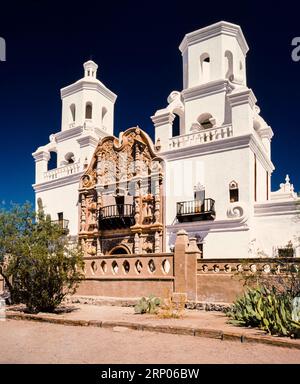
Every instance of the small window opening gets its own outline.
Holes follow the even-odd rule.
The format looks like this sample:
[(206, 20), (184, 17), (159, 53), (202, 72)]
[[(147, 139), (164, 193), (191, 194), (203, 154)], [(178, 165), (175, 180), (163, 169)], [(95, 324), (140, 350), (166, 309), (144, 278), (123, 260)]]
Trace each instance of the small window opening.
[(239, 193), (238, 184), (234, 181), (232, 181), (229, 186), (230, 203), (231, 202), (235, 202), (239, 201)]
[(87, 103), (86, 105), (86, 109), (85, 118), (88, 119), (92, 119), (92, 105), (91, 103)]

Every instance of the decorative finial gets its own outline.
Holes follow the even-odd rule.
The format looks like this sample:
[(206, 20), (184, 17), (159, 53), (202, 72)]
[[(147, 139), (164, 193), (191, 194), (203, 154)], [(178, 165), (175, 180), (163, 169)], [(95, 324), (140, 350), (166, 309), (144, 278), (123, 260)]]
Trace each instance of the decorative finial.
[(288, 174), (287, 173), (285, 180), (287, 185), (288, 184), (290, 183), (290, 179)]
[(93, 60), (89, 60), (83, 64), (84, 70), (84, 76), (87, 78), (92, 79), (96, 79), (97, 72), (98, 66)]

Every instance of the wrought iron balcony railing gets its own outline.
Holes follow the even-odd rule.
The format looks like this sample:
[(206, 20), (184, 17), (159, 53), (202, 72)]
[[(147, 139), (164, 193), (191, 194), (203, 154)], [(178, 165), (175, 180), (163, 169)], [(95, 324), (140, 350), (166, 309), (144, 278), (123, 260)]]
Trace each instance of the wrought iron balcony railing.
[(207, 198), (202, 201), (198, 200), (186, 201), (177, 203), (177, 218), (179, 222), (197, 221), (202, 220), (215, 220), (215, 200), (211, 199), (212, 198)]
[(99, 220), (100, 228), (107, 229), (112, 229), (117, 228), (128, 227), (134, 224), (134, 206), (131, 204), (117, 204), (115, 205), (111, 205), (103, 207), (100, 211)]

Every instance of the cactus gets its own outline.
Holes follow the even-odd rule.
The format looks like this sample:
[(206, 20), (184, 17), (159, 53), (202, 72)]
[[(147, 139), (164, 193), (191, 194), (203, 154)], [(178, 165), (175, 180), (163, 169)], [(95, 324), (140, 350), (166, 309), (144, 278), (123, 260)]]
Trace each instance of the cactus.
[(152, 295), (151, 294), (148, 298), (142, 297), (139, 301), (134, 308), (135, 313), (137, 314), (141, 314), (148, 313), (153, 314), (157, 313), (159, 307), (161, 303), (161, 301), (159, 298), (155, 297)]
[(300, 324), (299, 320), (300, 312), (300, 298), (296, 298), (299, 300), (292, 299), (288, 294), (279, 293), (274, 289), (270, 290), (262, 286), (263, 287), (253, 288), (245, 292), (243, 296), (237, 299), (229, 311), (225, 314), (231, 318), (230, 322), (234, 324), (245, 326), (258, 327), (266, 331), (267, 333), (272, 334), (295, 337), (300, 337)]

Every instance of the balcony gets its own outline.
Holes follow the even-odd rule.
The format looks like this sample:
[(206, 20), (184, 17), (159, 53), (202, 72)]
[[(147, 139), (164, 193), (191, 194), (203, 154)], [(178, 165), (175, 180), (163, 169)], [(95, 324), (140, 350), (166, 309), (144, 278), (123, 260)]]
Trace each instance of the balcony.
[(69, 227), (69, 220), (63, 219), (59, 220), (52, 220), (51, 223), (55, 224), (62, 228), (67, 234), (69, 230), (68, 225)]
[(44, 173), (44, 181), (50, 181), (58, 179), (62, 177), (69, 176), (80, 172), (83, 171), (83, 166), (79, 163), (73, 163), (65, 166), (64, 166), (50, 170)]
[(131, 204), (118, 204), (116, 205), (111, 205), (103, 207), (100, 212), (99, 219), (99, 223), (100, 229), (109, 229), (126, 228), (132, 226), (134, 223), (134, 206)]
[(180, 202), (177, 203), (177, 218), (179, 222), (186, 222), (206, 220), (215, 220), (215, 201), (209, 197), (208, 199), (204, 199), (204, 201), (196, 200)]
[(207, 144), (207, 143), (232, 137), (233, 135), (233, 130), (231, 125), (225, 125), (220, 127), (215, 127), (191, 133), (184, 135), (173, 137), (169, 139), (169, 150), (180, 148), (189, 147), (194, 145), (203, 144)]

